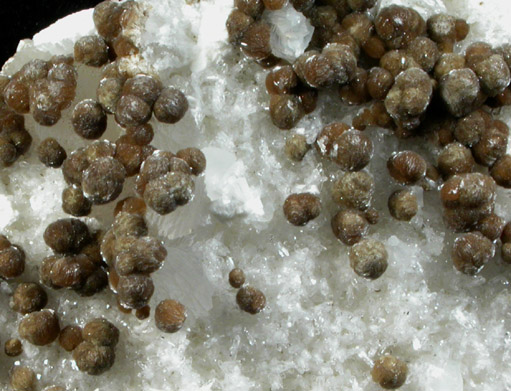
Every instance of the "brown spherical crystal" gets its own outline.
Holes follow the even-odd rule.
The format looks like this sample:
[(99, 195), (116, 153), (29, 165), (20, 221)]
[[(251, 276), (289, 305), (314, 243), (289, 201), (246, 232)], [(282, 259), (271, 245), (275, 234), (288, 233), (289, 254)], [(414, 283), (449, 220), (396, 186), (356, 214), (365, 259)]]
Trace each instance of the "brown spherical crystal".
[(204, 172), (206, 168), (206, 158), (202, 151), (197, 148), (184, 148), (186, 149), (179, 150), (176, 154), (177, 157), (185, 161), (191, 169), (192, 174), (197, 176)]
[(154, 292), (154, 285), (151, 277), (143, 274), (133, 274), (120, 277), (117, 286), (117, 294), (120, 302), (124, 307), (134, 309), (142, 308), (147, 305)]
[(154, 131), (152, 125), (148, 124), (143, 124), (143, 125), (132, 127), (128, 127), (126, 130), (126, 135), (137, 145), (143, 146), (149, 144), (153, 139), (154, 135)]
[(96, 266), (85, 254), (78, 254), (80, 255), (75, 255), (57, 258), (50, 266), (49, 274), (50, 286), (54, 287), (63, 288), (80, 289), (86, 281), (89, 276), (96, 270)]
[(383, 389), (396, 389), (401, 387), (406, 381), (408, 370), (406, 363), (395, 357), (390, 355), (384, 355), (375, 361), (371, 374), (373, 381), (379, 384)]
[(476, 162), (484, 166), (490, 167), (499, 159), (505, 155), (508, 142), (508, 132), (504, 133), (499, 129), (493, 126), (482, 134), (480, 140), (472, 148), (472, 152)]
[(15, 162), (18, 156), (17, 155), (16, 147), (6, 137), (0, 136), (0, 161), (3, 166), (8, 166)]
[(46, 306), (48, 299), (47, 295), (43, 288), (38, 283), (21, 283), (16, 288), (13, 295), (11, 303), (11, 308), (15, 311), (24, 314), (30, 313), (41, 310)]
[(73, 351), (73, 357), (79, 370), (90, 375), (100, 375), (108, 370), (113, 366), (115, 359), (115, 353), (113, 348), (108, 346), (102, 346), (94, 344), (90, 342), (84, 341), (77, 346)]
[(72, 152), (64, 162), (62, 166), (62, 171), (64, 178), (67, 183), (80, 186), (82, 181), (83, 171), (88, 167), (89, 163), (84, 149), (79, 149)]
[(90, 234), (87, 225), (78, 219), (60, 219), (48, 225), (43, 235), (45, 243), (57, 253), (65, 254), (68, 253), (78, 253), (90, 240)]
[(65, 213), (69, 214), (76, 217), (81, 217), (86, 216), (90, 214), (92, 205), (90, 201), (84, 196), (82, 189), (76, 186), (72, 186), (65, 188), (62, 194), (62, 207)]
[(25, 84), (18, 80), (12, 79), (3, 90), (3, 98), (8, 107), (16, 112), (21, 114), (25, 114), (29, 112), (30, 108), (29, 103), (29, 87)]
[(467, 207), (474, 208), (494, 204), (496, 196), (496, 186), (494, 181), (490, 176), (479, 173), (470, 173), (466, 174), (455, 175), (445, 182), (440, 192), (442, 203), (446, 208)]
[(461, 69), (454, 69), (447, 74), (440, 80), (439, 89), (441, 98), (442, 98), (449, 112), (456, 117), (462, 117), (472, 112), (480, 99), (481, 95), (481, 91), (478, 77), (470, 68), (463, 68)]
[(307, 16), (312, 26), (313, 26), (317, 29), (331, 29), (335, 24), (337, 20), (337, 14), (335, 10), (332, 6), (326, 5), (320, 5), (313, 8), (308, 12), (307, 11)]
[(462, 118), (457, 121), (454, 131), (454, 138), (461, 143), (466, 146), (470, 147), (478, 143), (482, 135), (484, 134), (491, 123), (491, 116), (483, 110), (477, 110)]
[(349, 84), (340, 87), (339, 92), (340, 97), (342, 102), (348, 105), (358, 105), (362, 104), (366, 102), (370, 99), (367, 87), (368, 74), (367, 71), (361, 68), (357, 68), (355, 72), (353, 73), (353, 77)]
[(146, 157), (152, 153), (152, 147), (142, 146), (137, 145), (127, 136), (123, 136), (116, 141), (116, 148), (114, 157), (118, 162), (122, 164), (126, 172), (126, 176), (129, 177), (133, 176), (139, 173), (142, 164)]
[(422, 69), (428, 73), (432, 71), (434, 67), (440, 56), (440, 52), (438, 48), (437, 44), (430, 39), (426, 37), (417, 37), (412, 41), (407, 49), (408, 53)]
[(158, 121), (165, 123), (172, 124), (176, 123), (182, 119), (188, 110), (189, 105), (186, 96), (180, 91), (172, 87), (163, 89), (154, 106), (154, 114)]
[(374, 36), (369, 37), (363, 46), (364, 53), (370, 58), (378, 60), (382, 58), (385, 54), (387, 50), (386, 49), (385, 42), (380, 38), (376, 35), (372, 35)]
[(274, 125), (283, 130), (288, 130), (294, 127), (304, 115), (304, 111), (299, 98), (294, 95), (272, 95), (270, 101), (270, 113), (271, 119)]
[(118, 2), (107, 0), (100, 3), (94, 8), (93, 19), (95, 26), (98, 32), (105, 40), (110, 41), (114, 39), (121, 31), (120, 19), (122, 14), (123, 9)]
[(358, 171), (364, 168), (371, 160), (373, 153), (373, 145), (371, 140), (364, 134), (356, 130), (349, 130), (344, 132), (334, 141), (331, 154), (334, 161), (345, 171)]
[(409, 185), (415, 184), (425, 177), (427, 168), (427, 164), (424, 158), (415, 152), (409, 151), (401, 151), (392, 155), (387, 162), (387, 167), (390, 175), (398, 182), (402, 184)]
[(334, 143), (344, 132), (350, 129), (350, 126), (344, 123), (340, 122), (336, 122), (325, 126), (318, 135), (314, 144), (317, 151), (323, 156), (330, 157)]
[(240, 288), (236, 296), (236, 301), (240, 309), (251, 314), (256, 314), (260, 312), (265, 308), (266, 304), (266, 297), (260, 290), (250, 286)]
[(287, 138), (284, 150), (286, 155), (289, 159), (297, 162), (302, 161), (305, 155), (308, 151), (310, 149), (310, 145), (308, 144), (305, 136), (299, 134), (295, 134), (288, 138)]
[(4, 349), (5, 354), (10, 357), (16, 357), (22, 354), (23, 350), (23, 347), (21, 342), (19, 339), (15, 338), (16, 339), (10, 339), (5, 342)]
[(296, 74), (291, 65), (284, 65), (282, 66), (278, 66), (272, 69), (267, 75), (265, 83), (267, 91), (270, 95), (290, 94), (298, 85), (298, 78)]
[(453, 175), (472, 172), (475, 162), (470, 149), (459, 143), (452, 143), (445, 146), (438, 157), (438, 169), (443, 176), (447, 177)]
[(457, 69), (462, 69), (466, 67), (465, 59), (462, 55), (454, 53), (443, 53), (437, 62), (434, 69), (434, 74), (436, 79), (439, 80), (446, 75), (451, 71)]
[(229, 284), (234, 288), (241, 288), (245, 282), (245, 274), (242, 269), (237, 268), (233, 268), (229, 273)]
[(78, 326), (74, 325), (70, 325), (65, 327), (60, 331), (59, 338), (59, 344), (62, 348), (68, 352), (73, 351), (83, 340), (82, 333), (82, 329)]
[(194, 182), (190, 175), (184, 173), (179, 171), (170, 172), (159, 178), (149, 181), (143, 194), (144, 200), (149, 207), (159, 214), (164, 215), (172, 212), (178, 207), (186, 204), (193, 199)]
[(110, 78), (103, 78), (100, 82), (97, 88), (96, 93), (97, 100), (98, 102), (106, 112), (111, 114), (115, 113), (116, 108), (120, 98), (121, 98), (123, 85), (123, 80), (118, 78), (108, 77)]
[(241, 40), (241, 46), (243, 53), (247, 56), (256, 60), (262, 60), (269, 57), (272, 53), (271, 50), (270, 39), (271, 29), (269, 25), (263, 22), (255, 22), (246, 29)]
[(323, 49), (322, 53), (312, 51), (306, 52), (295, 61), (293, 68), (300, 79), (307, 85), (314, 88), (327, 87), (335, 83), (342, 85), (347, 84), (354, 76), (357, 66), (357, 60), (351, 48), (347, 45), (336, 43), (329, 43)]
[[(123, 127), (138, 126), (147, 123), (151, 118), (152, 113), (151, 108), (144, 100), (132, 95), (126, 95), (121, 97), (117, 103), (115, 114), (115, 118), (118, 124)], [(155, 105), (155, 116), (157, 111)], [(161, 121), (161, 118), (156, 117)]]
[(33, 312), (27, 315), (20, 321), (18, 329), (19, 335), (34, 345), (41, 346), (48, 345), (57, 339), (59, 335), (60, 329), (58, 318), (54, 312), (50, 310), (40, 310), (42, 311)]
[(357, 275), (372, 280), (379, 278), (386, 270), (388, 265), (388, 254), (383, 243), (379, 241), (371, 239), (364, 239), (354, 245), (349, 252), (350, 265)]
[(226, 30), (227, 28), (229, 42), (232, 44), (238, 45), (243, 37), (244, 34), (250, 25), (254, 23), (254, 19), (250, 16), (243, 12), (235, 8), (230, 14), (226, 22)]
[(492, 177), (498, 185), (507, 188), (511, 188), (511, 155), (505, 155), (500, 157), (491, 168), (490, 173)]
[(388, 206), (390, 214), (397, 220), (402, 221), (409, 221), (417, 214), (418, 210), (418, 204), (416, 195), (410, 190), (406, 189), (401, 189), (403, 190), (398, 190), (391, 194), (388, 200)]
[(47, 138), (41, 142), (37, 150), (39, 159), (44, 165), (48, 167), (57, 168), (61, 166), (67, 157), (67, 155), (63, 147), (53, 138)]
[(473, 68), (479, 78), (482, 90), (486, 94), (492, 97), (496, 96), (504, 91), (509, 85), (511, 81), (511, 74), (508, 66), (503, 57), (499, 54), (494, 54), (487, 58), (483, 59), (475, 64)]
[(264, 10), (264, 4), (262, 0), (234, 0), (234, 7), (248, 15), (254, 18), (261, 16)]
[(156, 325), (158, 329), (166, 333), (175, 333), (181, 329), (186, 319), (186, 308), (182, 304), (174, 300), (168, 299), (160, 302), (156, 307), (154, 316)]
[(103, 38), (96, 36), (86, 36), (81, 38), (75, 43), (74, 50), (74, 57), (76, 62), (95, 67), (99, 67), (103, 65), (108, 62), (108, 48)]
[(505, 223), (503, 219), (497, 215), (493, 213), (479, 221), (476, 227), (477, 231), (481, 232), (482, 234), (493, 242), (500, 238), (502, 234), (504, 229)]
[(432, 40), (438, 43), (449, 42), (453, 42), (457, 40), (456, 27), (456, 22), (455, 18), (449, 15), (445, 14), (436, 14), (427, 19), (427, 31), (429, 35)]
[(365, 44), (371, 35), (374, 27), (373, 23), (369, 17), (365, 13), (361, 12), (355, 12), (347, 15), (342, 21), (342, 26), (355, 40), (361, 46)]
[(163, 87), (160, 81), (153, 77), (148, 75), (140, 74), (127, 80), (123, 86), (122, 95), (132, 95), (137, 97), (141, 99), (145, 102), (151, 107), (153, 106), (156, 100), (159, 96)]
[(49, 68), (49, 62), (39, 59), (33, 59), (23, 65), (21, 69), (15, 74), (13, 78), (18, 80), (25, 84), (29, 85), (33, 82), (46, 78), (48, 74)]
[(465, 274), (472, 275), (479, 273), (484, 266), (494, 255), (494, 251), (495, 251), (493, 243), (479, 232), (471, 232), (462, 235), (455, 240), (452, 252), (452, 260), (457, 270)]
[(117, 345), (119, 338), (119, 331), (117, 327), (110, 322), (103, 318), (98, 318), (91, 321), (86, 324), (82, 331), (82, 336), (84, 341), (90, 342), (96, 345), (114, 347)]
[(107, 126), (107, 116), (101, 105), (97, 102), (91, 99), (86, 99), (77, 104), (73, 110), (72, 119), (72, 124), (76, 133), (82, 137), (89, 140), (93, 139), (97, 139), (101, 137), (105, 131)]
[(387, 70), (391, 73), (394, 78), (396, 77), (404, 71), (411, 68), (419, 68), (419, 65), (415, 61), (411, 55), (404, 50), (393, 50), (389, 51), (382, 56), (379, 63), (380, 67)]
[(377, 67), (372, 67), (368, 74), (367, 85), (367, 90), (369, 94), (373, 99), (382, 100), (387, 96), (388, 92), (394, 83), (394, 78), (391, 73), (387, 70), (383, 68)]
[(137, 319), (142, 320), (148, 319), (150, 315), (151, 307), (149, 306), (145, 306), (135, 311), (135, 317), (136, 315)]
[(0, 251), (0, 277), (6, 279), (10, 279), (18, 277), (22, 274), (25, 269), (25, 254), (22, 249), (17, 246), (10, 246)]
[(121, 163), (115, 159), (110, 157), (96, 159), (84, 172), (82, 180), (82, 188), (85, 195), (93, 204), (104, 204), (114, 200), (119, 196), (122, 191), (126, 175), (126, 171)]
[(361, 241), (363, 237), (367, 234), (369, 227), (368, 223), (363, 213), (352, 209), (347, 209), (339, 212), (332, 218), (331, 223), (332, 230), (335, 236), (345, 244), (350, 246)]
[(433, 93), (433, 84), (428, 74), (422, 70), (417, 68), (410, 68), (397, 76), (394, 85), (389, 91), (385, 100), (385, 107), (392, 118), (400, 125), (408, 129), (412, 129), (416, 127), (421, 123), (418, 118), (425, 112), (431, 101)]
[(11, 368), (9, 373), (10, 385), (14, 391), (34, 391), (36, 388), (37, 379), (35, 373), (30, 368), (22, 366), (15, 366)]
[(332, 188), (332, 199), (338, 204), (345, 207), (360, 210), (366, 210), (371, 204), (375, 188), (374, 178), (368, 173), (364, 171), (346, 173), (345, 175), (335, 182)]
[(391, 5), (380, 10), (375, 19), (375, 28), (378, 35), (385, 41), (390, 49), (398, 49), (406, 46), (414, 39), (418, 36), (424, 35), (426, 31), (426, 23), (420, 15), (413, 9), (396, 5)]
[(465, 53), (465, 57), (467, 64), (468, 68), (474, 69), (475, 65), (484, 60), (490, 57), (494, 54), (493, 48), (488, 44), (484, 42), (475, 42), (468, 46)]
[(292, 194), (286, 198), (283, 207), (283, 211), (286, 218), (290, 223), (296, 226), (304, 226), (310, 221), (318, 217), (321, 211), (321, 203), (319, 197), (316, 196), (310, 193), (300, 193), (296, 194)]

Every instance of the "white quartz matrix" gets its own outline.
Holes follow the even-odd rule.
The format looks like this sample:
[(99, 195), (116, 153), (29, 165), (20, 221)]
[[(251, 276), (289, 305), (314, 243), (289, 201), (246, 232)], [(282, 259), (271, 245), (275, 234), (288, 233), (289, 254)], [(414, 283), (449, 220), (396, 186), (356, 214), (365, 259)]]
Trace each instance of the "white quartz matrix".
[[(321, 161), (315, 153), (308, 153), (302, 163), (292, 163), (283, 155), (284, 138), (296, 131), (312, 141), (323, 125), (337, 120), (349, 123), (360, 108), (342, 108), (335, 91), (320, 93), (319, 108), (287, 133), (271, 125), (264, 82), (266, 72), (226, 43), (225, 21), (232, 7), (232, 0), (139, 0), (146, 4), (147, 22), (138, 39), (145, 64), (158, 74), (164, 83), (181, 88), (190, 99), (190, 111), (176, 126), (155, 122), (155, 146), (173, 151), (190, 145), (203, 149), (208, 159), (208, 170), (198, 181), (195, 201), (166, 217), (148, 216), (151, 232), (164, 240), (170, 254), (163, 269), (154, 274), (156, 288), (152, 306), (165, 297), (179, 300), (188, 307), (188, 318), (181, 332), (166, 335), (156, 329), (152, 316), (144, 322), (118, 311), (112, 293), (107, 290), (92, 298), (81, 298), (71, 291), (49, 291), (49, 306), (58, 312), (62, 326), (72, 323), (83, 325), (93, 317), (104, 316), (119, 327), (121, 334), (113, 369), (96, 378), (79, 372), (70, 355), (56, 344), (39, 348), (24, 342), (24, 353), (14, 360), (0, 353), (0, 389), (8, 390), (8, 369), (17, 361), (34, 369), (38, 375), (38, 390), (53, 384), (65, 386), (67, 390), (220, 391), (376, 391), (381, 389), (369, 378), (373, 360), (382, 353), (392, 353), (406, 361), (410, 372), (402, 391), (511, 391), (511, 269), (497, 257), (475, 278), (455, 272), (449, 255), (454, 235), (444, 229), (438, 193), (415, 189), (420, 199), (420, 213), (409, 223), (397, 222), (389, 216), (385, 201), (396, 186), (386, 173), (385, 162), (392, 151), (409, 148), (432, 158), (435, 152), (423, 142), (396, 140), (389, 131), (373, 129), (367, 131), (377, 148), (369, 168), (377, 180), (376, 207), (382, 212), (381, 223), (371, 227), (370, 236), (385, 241), (389, 254), (389, 268), (381, 278), (373, 282), (357, 277), (349, 266), (347, 247), (336, 240), (330, 229), (330, 217), (337, 211), (329, 195), (332, 181), (342, 174), (334, 165)], [(27, 251), (27, 271), (18, 281), (37, 281), (39, 262), (50, 253), (41, 236), (47, 224), (63, 216), (59, 198), (65, 185), (60, 171), (44, 167), (36, 158), (36, 147), (44, 137), (56, 136), (68, 152), (86, 144), (72, 130), (68, 108), (56, 127), (40, 128), (27, 115), (26, 124), (34, 139), (30, 152), (11, 167), (0, 170), (0, 231)], [(467, 19), (471, 26), (470, 35), (456, 50), (481, 39), (497, 45), (511, 40), (510, 0), (385, 0), (379, 6), (395, 3), (413, 6), (425, 17), (443, 11)], [(4, 66), (3, 73), (12, 74), (30, 59), (70, 53), (76, 38), (94, 32), (91, 10), (67, 17), (30, 40), (22, 42), (14, 59)], [(302, 228), (291, 226), (283, 216), (282, 205), (287, 195), (298, 190), (319, 193), (324, 207), (319, 218)], [(235, 301), (236, 291), (228, 285), (227, 275), (234, 266), (244, 269), (248, 283), (261, 289), (266, 295), (268, 307), (256, 316), (239, 311)], [(16, 336), (20, 316), (9, 308), (9, 296), (16, 283), (0, 283), (0, 342)], [(77, 100), (94, 97), (100, 71), (81, 66)], [(298, 41), (284, 42), (291, 28), (281, 25), (280, 49), (292, 57), (304, 44), (308, 26), (302, 25)], [(113, 205), (97, 207), (86, 221), (94, 227), (108, 227)], [(497, 212), (508, 221), (511, 217), (511, 192), (499, 189)], [(121, 133), (110, 115), (106, 138), (113, 140)], [(511, 111), (505, 107), (498, 115), (509, 124)]]

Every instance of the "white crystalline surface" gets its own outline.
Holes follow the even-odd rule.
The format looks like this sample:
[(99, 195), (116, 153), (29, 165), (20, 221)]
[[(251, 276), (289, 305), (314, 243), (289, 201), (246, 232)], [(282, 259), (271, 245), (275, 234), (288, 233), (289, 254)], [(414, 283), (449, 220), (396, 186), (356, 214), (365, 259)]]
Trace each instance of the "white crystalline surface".
[(304, 52), (311, 40), (314, 30), (308, 19), (300, 12), (296, 11), (292, 5), (289, 3), (281, 9), (276, 11), (266, 11), (263, 17), (269, 22), (272, 27), (270, 42), (273, 54), (290, 62), (292, 62)]
[[(377, 207), (382, 213), (381, 223), (371, 229), (371, 236), (384, 241), (389, 253), (389, 267), (381, 279), (371, 282), (358, 278), (349, 267), (347, 248), (334, 239), (328, 222), (337, 209), (328, 197), (332, 181), (341, 174), (334, 166), (321, 162), (314, 153), (308, 153), (301, 164), (292, 164), (282, 153), (286, 134), (272, 126), (267, 109), (268, 97), (264, 89), (265, 71), (226, 44), (224, 22), (231, 9), (231, 0), (202, 0), (196, 3), (179, 0), (146, 0), (148, 18), (141, 38), (143, 56), (165, 82), (184, 90), (190, 101), (190, 111), (180, 123), (170, 126), (155, 123), (155, 146), (175, 151), (184, 146), (202, 147), (209, 159), (206, 175), (197, 181), (195, 201), (166, 217), (149, 214), (150, 230), (164, 241), (170, 253), (164, 269), (154, 274), (156, 290), (152, 305), (162, 298), (172, 297), (187, 305), (189, 317), (182, 331), (171, 335), (159, 333), (152, 320), (141, 321), (118, 312), (112, 294), (106, 291), (90, 299), (79, 298), (74, 292), (49, 290), (49, 306), (58, 312), (62, 325), (85, 322), (101, 315), (118, 325), (121, 335), (114, 367), (107, 374), (94, 378), (78, 371), (70, 356), (55, 344), (40, 349), (24, 342), (24, 354), (16, 359), (38, 372), (40, 388), (52, 384), (65, 385), (67, 390), (151, 391), (328, 390), (378, 391), (369, 374), (374, 357), (389, 351), (407, 361), (410, 375), (402, 391), (502, 391), (511, 389), (511, 269), (496, 258), (475, 279), (453, 271), (449, 254), (454, 236), (443, 228), (438, 194), (416, 190), (421, 204), (420, 214), (408, 224), (391, 220), (386, 207), (387, 196), (397, 187), (388, 178), (384, 162), (395, 149), (414, 149), (432, 158), (433, 152), (416, 141), (398, 141), (386, 131), (368, 130), (377, 150), (369, 168), (376, 178)], [(60, 194), (65, 185), (60, 171), (46, 168), (36, 161), (36, 147), (42, 138), (57, 135), (68, 152), (85, 143), (71, 131), (68, 109), (57, 126), (49, 129), (38, 126), (27, 116), (26, 123), (35, 140), (29, 154), (11, 167), (0, 170), (0, 230), (15, 243), (21, 244), (27, 253), (27, 270), (21, 280), (37, 280), (37, 267), (49, 251), (41, 237), (49, 222), (65, 216), (60, 207)], [(417, 6), (425, 16), (443, 10), (468, 19), (473, 27), (466, 43), (482, 40), (510, 42), (511, 30), (508, 19), (511, 9), (508, 0), (399, 0), (401, 4)], [(24, 41), (14, 59), (4, 67), (4, 73), (12, 74), (29, 58), (49, 58), (52, 52), (71, 53), (74, 38), (93, 30), (89, 12), (58, 23), (32, 41)], [(295, 191), (320, 192), (324, 208), (320, 217), (301, 229), (286, 223), (281, 210), (285, 197)], [(236, 291), (228, 286), (227, 275), (233, 266), (244, 268), (248, 282), (266, 293), (268, 307), (255, 317), (239, 311), (235, 302)], [(312, 141), (322, 125), (337, 120), (351, 121), (354, 109), (341, 109), (334, 91), (320, 96), (319, 110), (303, 119), (295, 130)], [(0, 342), (17, 335), (18, 314), (9, 309), (9, 294), (14, 284), (0, 283)], [(78, 100), (93, 97), (99, 75), (96, 70), (81, 67)], [(98, 228), (108, 222), (112, 206), (97, 207), (87, 222)], [(508, 221), (511, 217), (511, 193), (500, 189), (497, 210)], [(7, 371), (14, 361), (0, 353), (0, 389), (7, 389)], [(110, 116), (106, 137), (113, 139), (120, 133)], [(509, 123), (511, 111), (504, 108), (499, 116)], [(68, 25), (77, 25), (78, 36)]]

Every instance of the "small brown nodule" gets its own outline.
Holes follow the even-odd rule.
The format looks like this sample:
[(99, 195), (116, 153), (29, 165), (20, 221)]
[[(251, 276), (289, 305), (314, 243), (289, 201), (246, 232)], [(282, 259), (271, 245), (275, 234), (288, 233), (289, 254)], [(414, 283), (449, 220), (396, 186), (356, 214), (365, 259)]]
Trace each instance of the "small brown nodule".
[(382, 388), (389, 389), (396, 389), (402, 386), (406, 381), (408, 370), (406, 363), (391, 355), (385, 355), (376, 360), (371, 373), (373, 381), (379, 384)]
[(115, 353), (113, 347), (96, 345), (90, 342), (84, 341), (73, 350), (73, 358), (80, 371), (88, 373), (90, 375), (99, 375), (107, 371), (113, 366), (115, 359)]
[(29, 341), (32, 345), (42, 346), (50, 344), (58, 338), (60, 330), (59, 321), (55, 313), (49, 310), (42, 310), (37, 312), (32, 312), (24, 317), (19, 324), (18, 331), (21, 337)]
[(304, 226), (310, 221), (316, 218), (321, 213), (321, 203), (318, 197), (309, 193), (301, 193), (297, 194), (292, 194), (287, 197), (283, 206), (284, 215), (290, 223), (296, 226)]
[(242, 269), (236, 268), (235, 268), (230, 271), (229, 276), (229, 281), (230, 285), (234, 288), (241, 288), (245, 282), (245, 274)]
[(71, 325), (67, 326), (60, 331), (59, 339), (59, 343), (61, 347), (65, 350), (69, 352), (73, 351), (83, 340), (82, 334), (82, 330), (79, 326)]
[(56, 168), (60, 167), (63, 163), (67, 156), (67, 155), (63, 147), (53, 138), (47, 138), (41, 142), (38, 148), (38, 155), (39, 159), (45, 166), (49, 167)]
[(388, 264), (388, 254), (383, 243), (379, 241), (371, 239), (365, 239), (357, 243), (351, 248), (349, 253), (350, 265), (357, 274), (362, 277), (373, 280), (378, 278), (386, 271)]
[(427, 168), (427, 164), (423, 157), (416, 153), (411, 151), (404, 151), (393, 154), (387, 162), (387, 166), (389, 173), (397, 182), (408, 185), (414, 184), (424, 178)]
[(285, 149), (285, 153), (288, 158), (294, 161), (298, 162), (302, 160), (307, 152), (310, 148), (310, 145), (308, 144), (305, 136), (299, 134), (295, 134), (286, 139)]
[(176, 332), (181, 329), (186, 319), (186, 310), (184, 306), (177, 301), (168, 299), (169, 300), (164, 300), (159, 303), (155, 310), (155, 321), (157, 328), (164, 332), (168, 333), (172, 333)]
[(396, 220), (405, 221), (409, 221), (417, 214), (418, 210), (418, 204), (416, 195), (412, 191), (408, 189), (401, 189), (403, 190), (398, 190), (391, 194), (388, 200), (388, 206), (390, 213)]
[(17, 287), (13, 295), (11, 303), (11, 307), (14, 311), (25, 314), (41, 310), (46, 306), (48, 299), (47, 295), (43, 288), (39, 284), (33, 283), (20, 283)]
[(494, 251), (495, 251), (493, 243), (479, 232), (471, 232), (462, 235), (455, 240), (452, 252), (452, 258), (455, 268), (459, 271), (465, 274), (472, 275), (478, 274), (484, 266), (494, 255)]
[(30, 368), (21, 366), (15, 366), (11, 368), (9, 375), (10, 379), (10, 385), (14, 391), (34, 391), (36, 386), (37, 379), (35, 373)]
[(114, 347), (117, 345), (119, 338), (119, 331), (117, 327), (105, 319), (99, 318), (91, 321), (86, 324), (82, 331), (82, 336), (84, 341), (90, 342), (97, 345)]
[(251, 314), (256, 314), (260, 312), (265, 308), (266, 304), (266, 298), (264, 294), (259, 290), (250, 286), (246, 286), (239, 290), (236, 296), (236, 301), (240, 309)]
[(10, 339), (5, 342), (4, 349), (6, 355), (10, 357), (16, 357), (20, 355), (23, 351), (23, 347), (21, 342), (19, 339), (15, 338), (16, 339)]
[(186, 96), (180, 91), (173, 87), (169, 87), (162, 90), (154, 105), (154, 114), (158, 121), (165, 123), (172, 124), (176, 123), (182, 119), (188, 110), (189, 105)]
[(345, 244), (350, 246), (361, 241), (362, 239), (367, 233), (369, 229), (369, 224), (362, 212), (350, 209), (346, 209), (339, 212), (332, 218), (331, 223), (332, 230), (335, 236)]

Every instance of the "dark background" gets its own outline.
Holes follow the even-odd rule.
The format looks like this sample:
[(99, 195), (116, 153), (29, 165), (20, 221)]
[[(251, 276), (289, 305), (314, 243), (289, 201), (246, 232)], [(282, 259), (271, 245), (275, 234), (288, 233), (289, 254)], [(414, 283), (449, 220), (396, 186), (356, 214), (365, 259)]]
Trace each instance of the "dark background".
[(64, 16), (83, 9), (90, 8), (101, 2), (101, 0), (14, 0), (10, 1), (4, 0), (0, 0), (0, 34), (1, 39), (0, 48), (0, 69), (5, 62), (9, 58), (15, 53), (18, 44), (21, 39), (32, 38), (34, 34), (48, 26)]

